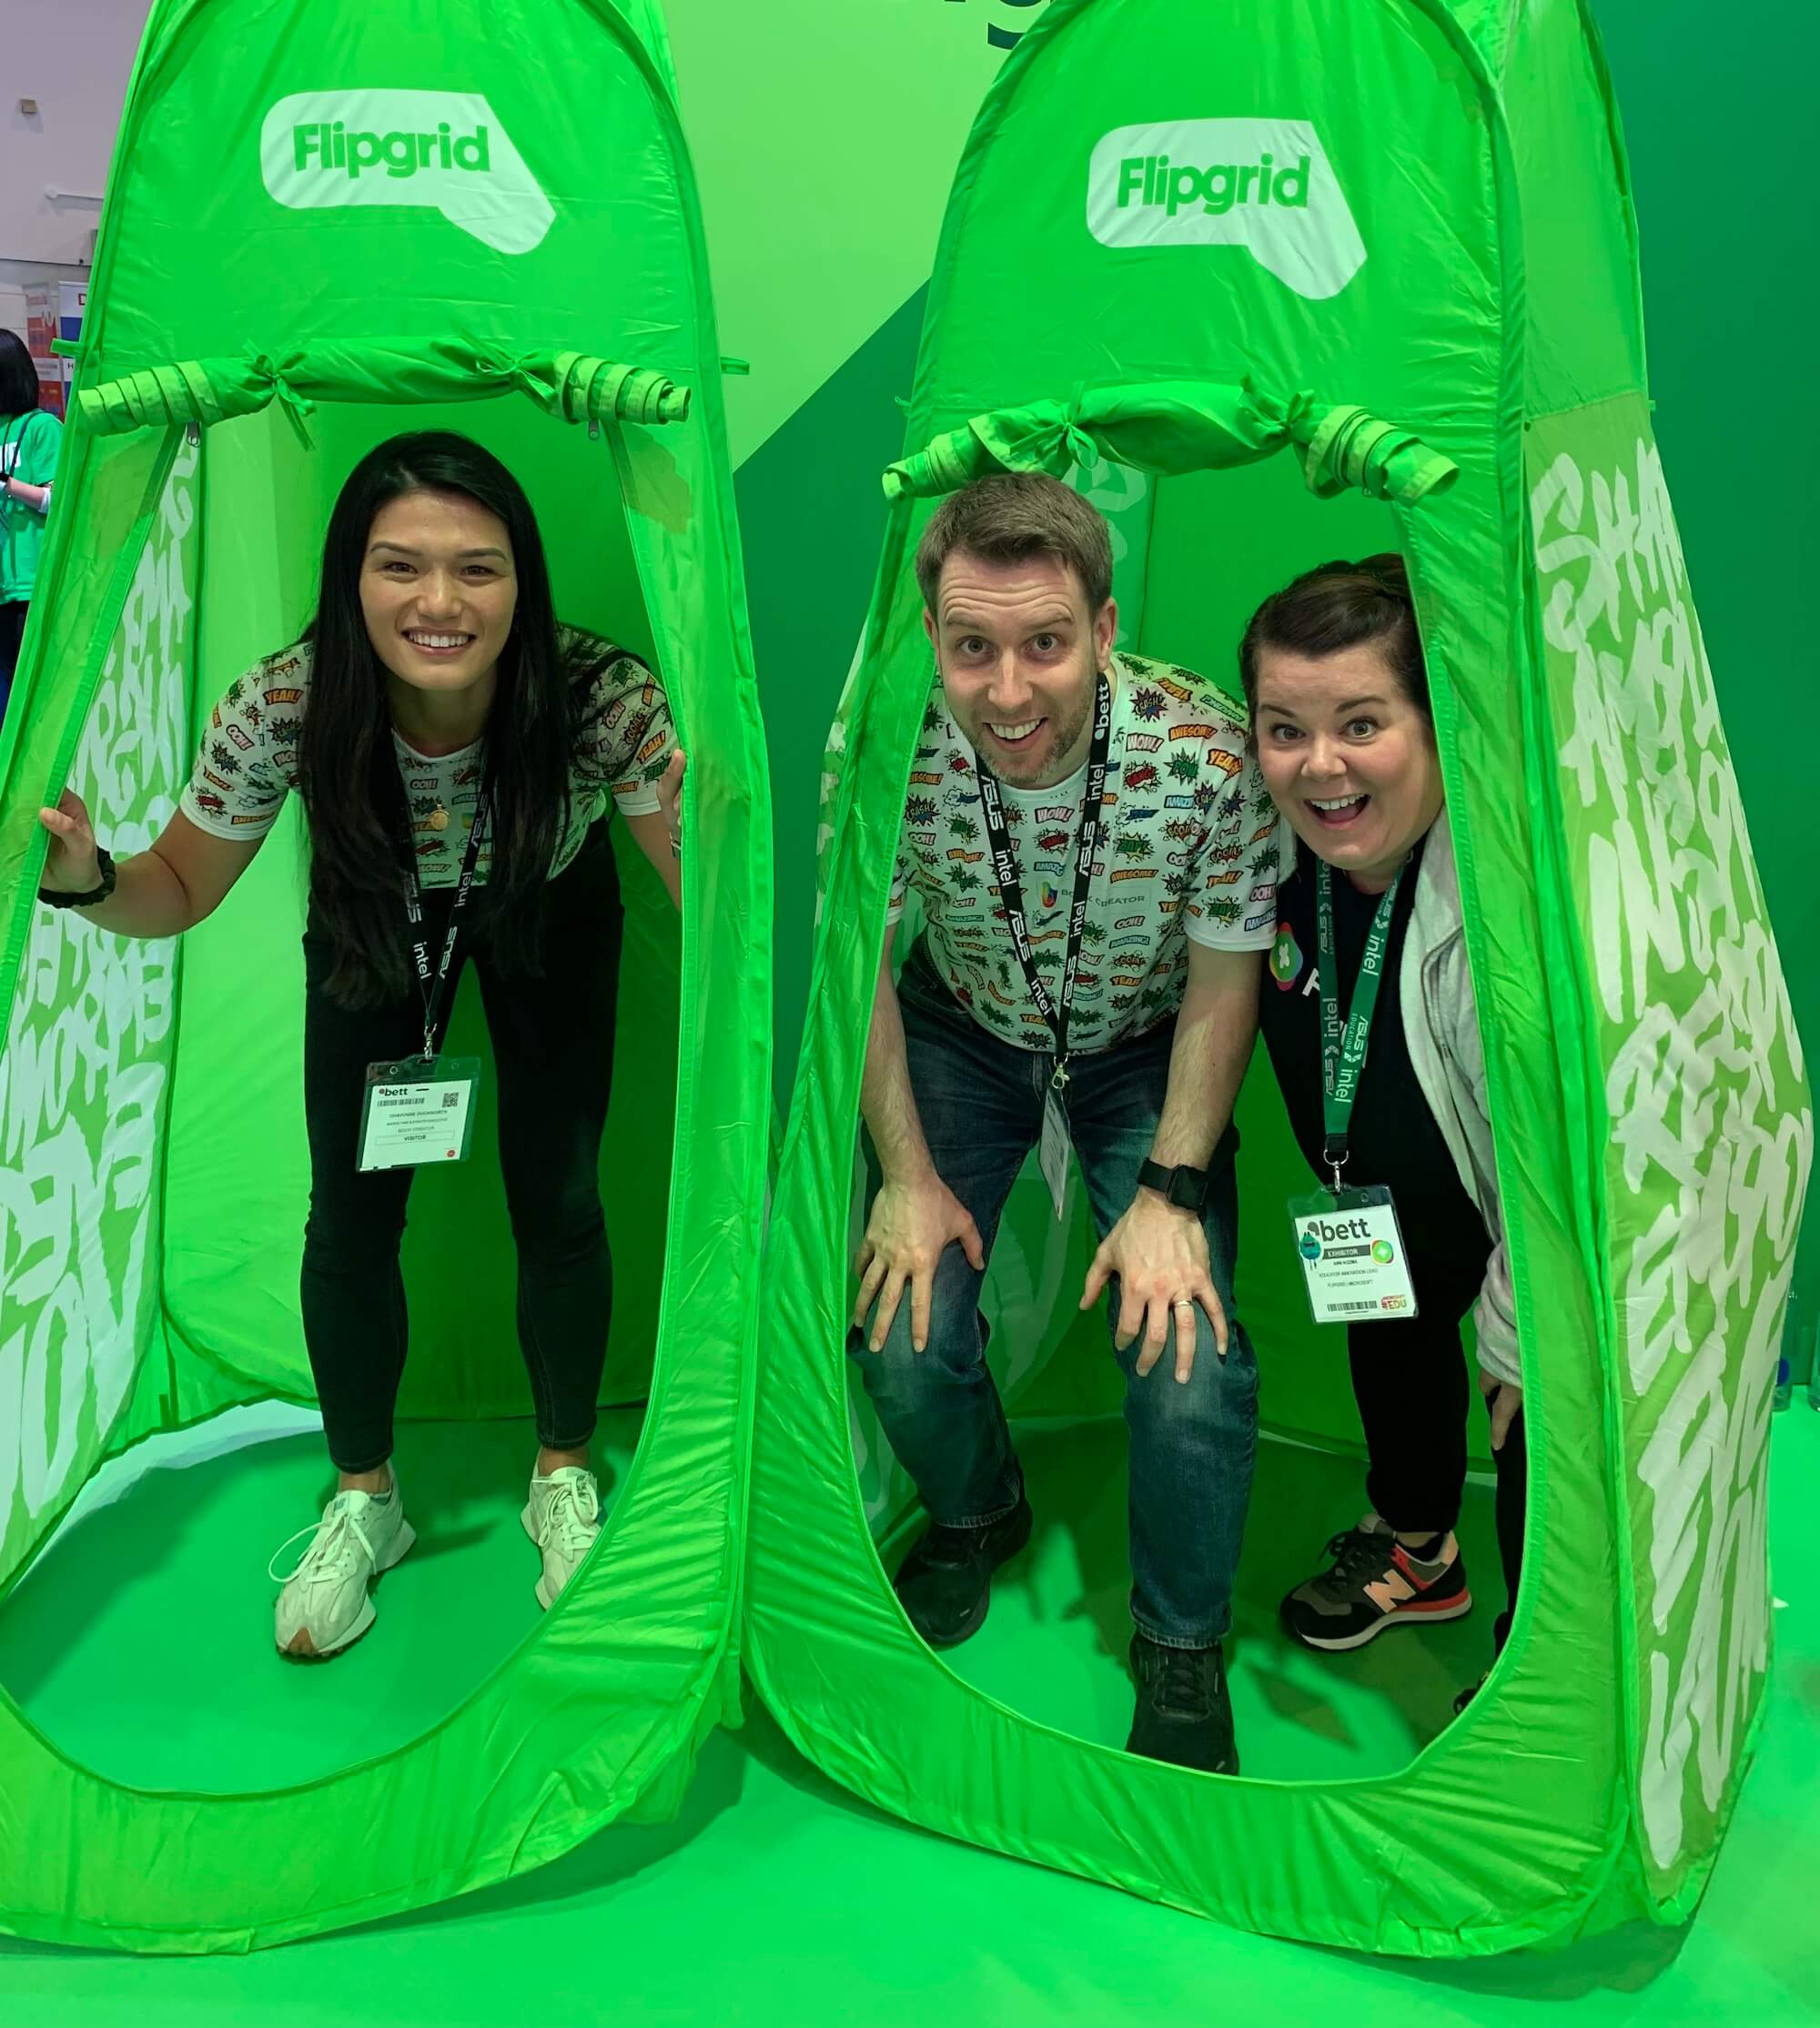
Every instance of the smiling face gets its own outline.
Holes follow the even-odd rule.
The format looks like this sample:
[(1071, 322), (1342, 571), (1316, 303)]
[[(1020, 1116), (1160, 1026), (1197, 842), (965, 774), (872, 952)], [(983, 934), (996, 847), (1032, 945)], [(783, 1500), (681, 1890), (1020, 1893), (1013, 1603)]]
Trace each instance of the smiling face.
[(373, 649), (391, 678), (429, 698), (470, 693), (490, 681), (511, 628), (518, 593), (510, 537), (503, 522), (472, 498), (458, 493), (423, 490), (402, 494), (373, 516), (359, 582), (362, 610)]
[(1261, 772), (1276, 804), (1310, 849), (1367, 892), (1381, 892), (1441, 812), (1444, 793), (1432, 730), (1378, 649), (1367, 642), (1315, 659), (1269, 646), (1258, 651), (1254, 734)]
[(1061, 782), (1084, 762), (1090, 740), (1097, 673), (1107, 666), (1116, 632), (1117, 607), (1109, 599), (1096, 615), (1077, 571), (1046, 554), (1010, 562), (991, 562), (957, 549), (943, 563), (935, 611), (925, 611), (925, 625), (935, 651), (948, 709), (976, 751), (1002, 782), (1023, 790)]

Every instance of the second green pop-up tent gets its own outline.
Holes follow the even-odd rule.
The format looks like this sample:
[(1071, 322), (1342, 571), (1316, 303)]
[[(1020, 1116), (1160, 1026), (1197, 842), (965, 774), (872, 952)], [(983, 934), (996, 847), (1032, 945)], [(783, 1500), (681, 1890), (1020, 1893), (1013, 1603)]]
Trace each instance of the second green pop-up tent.
[[(829, 761), (816, 978), (774, 1222), (753, 1488), (747, 1658), (760, 1688), (804, 1751), (859, 1793), (934, 1828), (1267, 1932), (1375, 1951), (1469, 1956), (1693, 1907), (1742, 1780), (1766, 1670), (1765, 1439), (1774, 1356), (1812, 1146), (1808, 1093), (1650, 422), (1624, 160), (1596, 40), (1573, 6), (1218, 0), (1056, 0), (985, 104), (951, 194), (873, 608)], [(1044, 1460), (1034, 1575), (1002, 1585), (982, 1633), (939, 1659), (911, 1632), (882, 1569), (911, 1517), (864, 1416), (856, 1476), (844, 1351), (855, 1115), (892, 864), (932, 676), (910, 554), (935, 496), (996, 468), (1065, 474), (1109, 508), (1127, 644), (1226, 681), (1244, 620), (1260, 598), (1321, 559), (1400, 548), (1415, 588), (1465, 908), (1522, 1340), (1531, 1491), (1523, 1594), (1502, 1660), (1461, 1720), (1445, 1724), (1465, 1653), (1410, 1634), (1313, 1672), (1275, 1640), (1275, 1599), (1358, 1497), (1356, 1472), (1321, 1462), (1357, 1445), (1340, 1345), (1311, 1327), (1284, 1236), (1284, 1197), (1306, 1187), (1267, 1078), (1242, 1099), (1240, 1307), (1258, 1346), (1268, 1427), (1244, 1562), (1232, 1673), (1246, 1775), (1222, 1781), (1122, 1754), (1117, 1410), (1099, 1319), (1069, 1327), (1077, 1289), (1015, 1195), (988, 1294), (994, 1357), (1026, 1459)], [(1361, 1727), (1415, 1699), (1432, 1713), (1394, 1759), (1374, 1758)]]
[[(0, 1928), (56, 1941), (175, 1951), (265, 1943), (437, 1899), (544, 1862), (624, 1811), (673, 1807), (704, 1730), (733, 1704), (742, 1465), (768, 1111), (768, 816), (702, 234), (655, 9), (582, 0), (531, 7), (168, 0), (155, 10), (121, 125), (47, 559), (0, 763), (0, 978), (9, 1009), (0, 1084), (7, 1146), (1, 1238), (0, 1495)], [(689, 754), (682, 933), (647, 867), (625, 854), (628, 923), (602, 1186), (620, 1269), (607, 1398), (648, 1404), (593, 1559), (545, 1619), (515, 1584), (511, 1636), (487, 1650), (491, 1609), (460, 1579), (475, 1514), (453, 1498), (411, 1565), (388, 1579), (378, 1635), (325, 1670), (288, 1672), (271, 1650), (264, 1555), (297, 1517), (238, 1505), (245, 1481), (156, 1469), (54, 1541), (59, 1521), (105, 1460), (248, 1403), (308, 1399), (295, 1286), (307, 1179), (299, 1083), (301, 881), (294, 810), (220, 912), (180, 945), (124, 943), (35, 904), (41, 802), (71, 782), (117, 854), (142, 846), (167, 819), (213, 700), (308, 617), (326, 511), (352, 463), (380, 439), (423, 426), (463, 429), (499, 453), (526, 484), (549, 546), (560, 611), (643, 651), (666, 689)], [(414, 1339), (405, 1415), (466, 1419), (526, 1412), (512, 1331), (511, 1256), (486, 1133), (470, 1168), (420, 1176), (406, 1259)], [(98, 1635), (123, 1594), (165, 1601), (141, 1670), (119, 1670)], [(479, 1006), (463, 999), (450, 1047), (485, 1051)], [(448, 1582), (447, 1610), (414, 1623), (409, 1588)], [(230, 1671), (177, 1696), (214, 1642)], [(56, 1617), (95, 1571), (85, 1613)]]

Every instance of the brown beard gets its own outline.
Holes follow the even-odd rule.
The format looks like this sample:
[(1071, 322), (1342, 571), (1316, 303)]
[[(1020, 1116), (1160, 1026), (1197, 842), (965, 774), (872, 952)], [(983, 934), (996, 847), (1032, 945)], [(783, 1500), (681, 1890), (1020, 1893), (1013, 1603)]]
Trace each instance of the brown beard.
[[(1052, 767), (1044, 771), (1046, 779), (1039, 781), (1022, 780), (1016, 785), (1026, 789), (1046, 787), (1067, 778), (1080, 763), (1076, 762), (1058, 772), (1054, 772), (1072, 752), (1091, 721), (1097, 687), (1096, 682), (1089, 684), (1085, 697), (1071, 721), (1062, 724), (1053, 742), (1051, 751), (1055, 757)], [(984, 750), (985, 720), (983, 715), (968, 731), (976, 752)]]

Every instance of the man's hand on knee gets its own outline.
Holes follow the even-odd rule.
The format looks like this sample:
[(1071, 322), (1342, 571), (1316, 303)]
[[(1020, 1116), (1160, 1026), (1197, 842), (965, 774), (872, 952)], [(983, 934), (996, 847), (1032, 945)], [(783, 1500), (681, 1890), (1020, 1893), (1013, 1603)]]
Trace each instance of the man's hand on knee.
[(861, 1282), (853, 1316), (854, 1327), (864, 1327), (867, 1312), (876, 1304), (867, 1348), (881, 1351), (908, 1286), (912, 1347), (918, 1354), (927, 1347), (935, 1273), (947, 1246), (958, 1242), (976, 1272), (985, 1271), (985, 1251), (976, 1223), (963, 1204), (932, 1169), (914, 1179), (884, 1182), (874, 1201), (864, 1241), (854, 1265)]
[(1171, 1336), (1175, 1346), (1174, 1376), (1185, 1384), (1192, 1374), (1196, 1354), (1198, 1310), (1208, 1318), (1221, 1359), (1228, 1351), (1228, 1327), (1223, 1307), (1212, 1281), (1206, 1235), (1198, 1218), (1149, 1192), (1142, 1192), (1098, 1247), (1087, 1274), (1081, 1307), (1089, 1309), (1115, 1274), (1120, 1282), (1119, 1313), (1115, 1342), (1123, 1352), (1142, 1334), (1143, 1344), (1135, 1365), (1138, 1376), (1147, 1376), (1157, 1366)]

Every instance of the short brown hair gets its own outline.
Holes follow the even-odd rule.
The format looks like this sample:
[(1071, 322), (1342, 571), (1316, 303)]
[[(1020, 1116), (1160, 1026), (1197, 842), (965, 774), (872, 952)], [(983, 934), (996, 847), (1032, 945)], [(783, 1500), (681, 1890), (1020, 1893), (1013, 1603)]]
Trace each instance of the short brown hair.
[(1022, 562), (1036, 557), (1051, 557), (1075, 571), (1086, 592), (1091, 612), (1097, 614), (1111, 596), (1113, 565), (1109, 528), (1103, 515), (1066, 484), (1044, 473), (998, 473), (974, 481), (945, 499), (926, 526), (915, 556), (915, 573), (925, 605), (935, 610), (943, 566), (957, 550), (989, 563)]
[(1392, 551), (1354, 561), (1332, 561), (1309, 570), (1262, 602), (1248, 626), (1239, 650), (1239, 672), (1248, 705), (1256, 710), (1259, 653), (1266, 648), (1319, 659), (1362, 644), (1376, 645), (1410, 703), (1432, 725), (1432, 715), (1425, 661), (1403, 558)]

